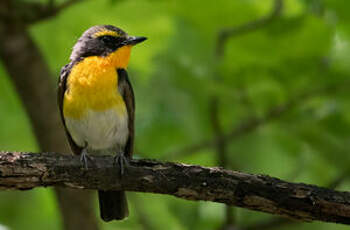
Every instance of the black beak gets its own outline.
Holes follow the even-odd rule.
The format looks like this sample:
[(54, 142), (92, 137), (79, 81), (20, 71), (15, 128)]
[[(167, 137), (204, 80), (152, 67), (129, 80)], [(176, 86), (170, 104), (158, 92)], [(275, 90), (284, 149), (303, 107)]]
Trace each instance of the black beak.
[(125, 40), (126, 45), (135, 45), (144, 41), (148, 38), (145, 37), (140, 37), (142, 36), (138, 37), (134, 36), (129, 36), (126, 41)]

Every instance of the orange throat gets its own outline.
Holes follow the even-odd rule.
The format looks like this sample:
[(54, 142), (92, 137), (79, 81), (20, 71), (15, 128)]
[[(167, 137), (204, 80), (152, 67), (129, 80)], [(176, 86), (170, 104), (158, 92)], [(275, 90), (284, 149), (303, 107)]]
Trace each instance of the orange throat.
[(111, 109), (115, 109), (119, 113), (124, 114), (126, 110), (124, 102), (118, 91), (118, 77), (116, 69), (121, 68), (126, 68), (129, 61), (131, 50), (131, 46), (125, 46), (118, 49), (113, 53), (105, 57), (93, 56), (84, 58), (81, 62), (77, 63), (72, 69), (67, 81), (67, 90), (64, 96), (63, 110), (64, 116), (76, 119), (82, 118), (88, 109), (99, 111), (103, 111)]
[(129, 46), (124, 46), (120, 48), (119, 48), (114, 52), (103, 58), (105, 60), (101, 61), (104, 63), (102, 65), (108, 67), (106, 66), (117, 68), (127, 68), (129, 62), (131, 51), (132, 46), (128, 45)]

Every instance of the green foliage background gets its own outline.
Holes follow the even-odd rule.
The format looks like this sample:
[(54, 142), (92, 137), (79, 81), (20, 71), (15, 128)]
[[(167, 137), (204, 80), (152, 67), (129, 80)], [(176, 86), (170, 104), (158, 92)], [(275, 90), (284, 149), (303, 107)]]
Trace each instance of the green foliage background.
[[(129, 73), (136, 95), (136, 141), (137, 157), (158, 158), (208, 166), (218, 166), (216, 149), (207, 149), (173, 159), (170, 153), (180, 148), (214, 136), (210, 121), (209, 102), (214, 95), (220, 99), (220, 119), (227, 133), (249, 117), (263, 117), (272, 108), (287, 102), (301, 94), (330, 85), (343, 85), (344, 87), (329, 93), (320, 93), (306, 100), (298, 100), (296, 106), (281, 117), (265, 124), (255, 130), (230, 141), (228, 152), (230, 168), (253, 173), (263, 173), (284, 179), (320, 185), (326, 185), (349, 169), (350, 161), (349, 149), (350, 131), (350, 95), (344, 83), (350, 76), (350, 2), (345, 0), (285, 0), (282, 16), (260, 29), (231, 38), (226, 46), (224, 57), (219, 61), (215, 54), (215, 48), (218, 31), (225, 27), (237, 26), (270, 13), (273, 2), (269, 0), (218, 0), (214, 1), (184, 0), (124, 0), (116, 1), (105, 0), (82, 2), (67, 9), (56, 17), (32, 26), (31, 33), (40, 48), (52, 71), (57, 77), (62, 66), (67, 63), (71, 48), (84, 30), (95, 24), (112, 24), (122, 28), (133, 35), (147, 36), (150, 40), (134, 48), (129, 67)], [(190, 229), (218, 229), (225, 220), (225, 210), (223, 205), (213, 203), (186, 201), (167, 196), (147, 194), (131, 194), (129, 198), (131, 207), (131, 215), (127, 221), (105, 224), (101, 222), (102, 229), (144, 229), (141, 216), (146, 219), (153, 229), (185, 230)], [(31, 192), (0, 192), (0, 224), (12, 229), (61, 229), (61, 224), (55, 198), (51, 189), (36, 189)], [(0, 150), (38, 151), (29, 121), (9, 77), (0, 62)], [(239, 227), (255, 224), (275, 217), (238, 208), (234, 213)], [(347, 229), (341, 225), (318, 223), (288, 225), (276, 229)], [(339, 189), (344, 190), (350, 189), (350, 185), (346, 180)]]

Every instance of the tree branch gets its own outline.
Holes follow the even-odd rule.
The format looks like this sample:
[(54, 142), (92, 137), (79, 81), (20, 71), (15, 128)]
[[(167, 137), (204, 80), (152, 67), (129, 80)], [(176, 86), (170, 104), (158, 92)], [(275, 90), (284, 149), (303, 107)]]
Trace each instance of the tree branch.
[(223, 128), (219, 118), (219, 105), (220, 101), (217, 96), (213, 96), (210, 101), (209, 105), (210, 109), (210, 116), (211, 124), (215, 137), (216, 137), (215, 144), (216, 149), (217, 153), (218, 164), (222, 167), (226, 168), (228, 167), (227, 150), (227, 142), (226, 138), (224, 138)]
[[(326, 86), (318, 89), (308, 90), (302, 94), (291, 99), (285, 103), (271, 108), (266, 114), (265, 116), (259, 117), (253, 117), (249, 119), (243, 121), (237, 126), (233, 128), (228, 132), (222, 135), (221, 139), (228, 141), (239, 137), (255, 130), (261, 126), (280, 118), (288, 112), (289, 112), (297, 106), (303, 104), (307, 100), (311, 98), (325, 94), (338, 92), (340, 90), (345, 89), (350, 87), (350, 81), (344, 81), (335, 84)], [(214, 137), (189, 145), (174, 151), (168, 153), (163, 155), (162, 159), (175, 159), (182, 156), (193, 154), (204, 149), (211, 148), (215, 147), (216, 137)]]
[(70, 6), (84, 0), (67, 0), (59, 4), (55, 4), (55, 0), (49, 0), (48, 3), (34, 2), (26, 2), (15, 0), (2, 0), (0, 3), (0, 20), (5, 21), (15, 22), (29, 25), (55, 16), (62, 11)]
[(40, 4), (35, 8), (33, 8), (35, 13), (36, 14), (32, 14), (32, 17), (26, 19), (28, 22), (32, 24), (55, 16), (65, 9), (79, 2), (84, 1), (82, 0), (67, 0), (64, 2), (56, 5), (54, 0), (50, 0), (47, 4)]
[(165, 163), (148, 160), (131, 160), (125, 175), (120, 179), (118, 166), (114, 165), (113, 156), (92, 156), (88, 170), (83, 170), (78, 156), (63, 155), (54, 153), (44, 153), (40, 154), (28, 153), (8, 152), (0, 154), (0, 189), (30, 189), (40, 186), (60, 186), (81, 189), (122, 190), (166, 194), (189, 200), (201, 200), (217, 202), (284, 216), (305, 221), (319, 220), (320, 221), (350, 224), (350, 192), (341, 192), (306, 184), (286, 182), (278, 179), (263, 175), (256, 175), (216, 168), (212, 168), (176, 163)]
[[(223, 55), (225, 46), (229, 38), (239, 34), (243, 34), (247, 32), (255, 30), (266, 24), (279, 15), (282, 9), (282, 0), (276, 0), (275, 3), (274, 9), (271, 14), (266, 17), (247, 23), (237, 27), (224, 28), (219, 32), (217, 41), (216, 42), (216, 53), (215, 51), (216, 59), (219, 61)], [(217, 96), (213, 96), (211, 103), (210, 102), (211, 114), (210, 112), (212, 126), (216, 137), (212, 144), (216, 146), (218, 157), (218, 161), (220, 166), (227, 168), (227, 154), (228, 138), (226, 138), (222, 128), (219, 121), (218, 114), (218, 100)], [(233, 207), (227, 205), (225, 210), (226, 214), (226, 220), (221, 229), (225, 230), (228, 229), (235, 229), (234, 222), (235, 222), (234, 218)], [(217, 70), (216, 76), (221, 76)]]
[(216, 50), (216, 55), (219, 57), (223, 55), (225, 46), (228, 40), (233, 37), (239, 35), (247, 33), (251, 31), (254, 31), (268, 24), (280, 16), (283, 8), (283, 0), (275, 0), (274, 3), (273, 9), (271, 11), (268, 15), (250, 22), (235, 27), (231, 27), (225, 28), (220, 31), (218, 35)]
[[(293, 225), (298, 224), (301, 222), (293, 221), (292, 219), (278, 217), (274, 218), (273, 218), (256, 223), (253, 225), (243, 228), (243, 230), (264, 230), (275, 229), (275, 228), (287, 225)], [(345, 170), (345, 171), (335, 178), (324, 187), (326, 187), (330, 189), (334, 189), (341, 185), (345, 180), (349, 178), (349, 170)]]
[[(210, 118), (213, 131), (216, 137), (216, 152), (218, 160), (217, 161), (219, 166), (225, 168), (230, 168), (228, 163), (227, 154), (227, 145), (228, 145), (227, 141), (223, 137), (224, 133), (223, 132), (223, 127), (220, 120), (219, 113), (220, 105), (220, 101), (217, 96), (213, 96), (210, 101), (209, 105), (210, 111)], [(225, 208), (225, 220), (223, 224), (220, 229), (220, 230), (224, 230), (235, 229), (235, 218), (234, 211), (235, 211), (232, 206), (226, 205)]]

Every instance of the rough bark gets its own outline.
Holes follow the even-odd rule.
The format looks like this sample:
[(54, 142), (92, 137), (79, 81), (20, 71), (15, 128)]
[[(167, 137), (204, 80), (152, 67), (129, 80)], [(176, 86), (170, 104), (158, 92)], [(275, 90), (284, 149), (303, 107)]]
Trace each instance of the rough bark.
[(52, 153), (44, 153), (40, 154), (12, 152), (12, 153), (0, 153), (0, 189), (18, 189), (22, 190), (31, 189), (38, 186), (57, 186), (81, 189), (122, 190), (166, 194), (189, 200), (200, 200), (218, 202), (254, 210), (276, 214), (304, 221), (311, 221), (316, 220), (346, 224), (350, 224), (350, 193), (336, 191), (311, 185), (299, 183), (291, 183), (264, 175), (256, 175), (216, 168), (212, 168), (176, 163), (165, 163), (148, 160), (132, 160), (126, 169), (126, 173), (120, 178), (118, 166), (114, 164), (113, 157), (109, 156), (92, 156), (87, 170), (83, 169), (79, 157)]

